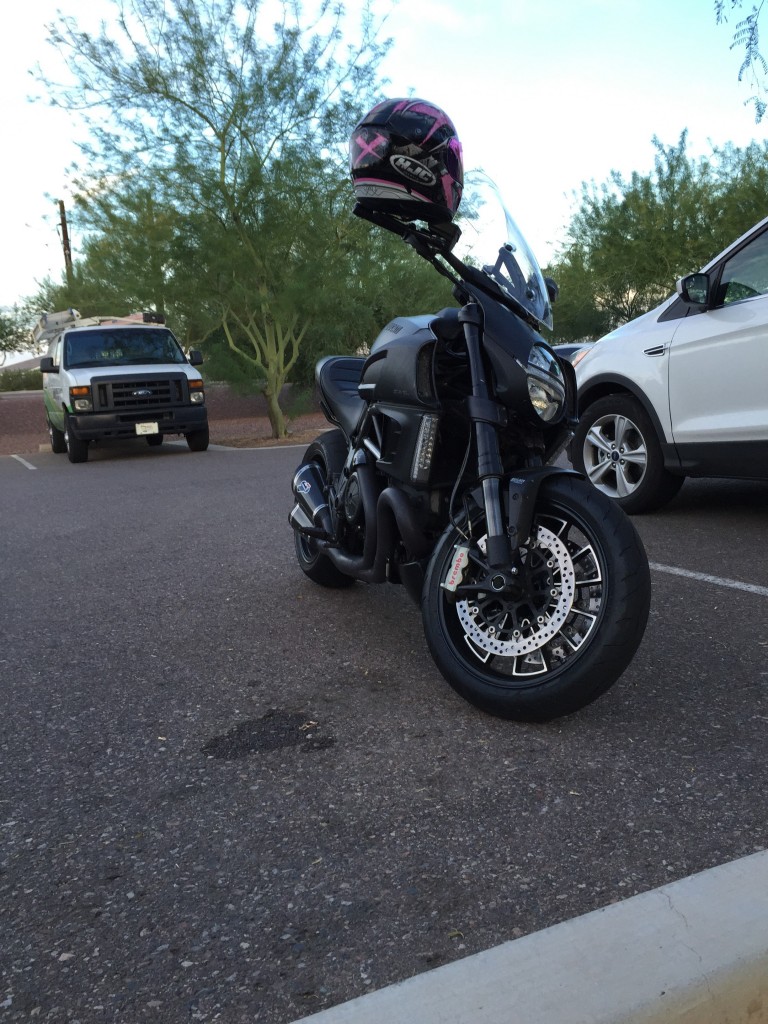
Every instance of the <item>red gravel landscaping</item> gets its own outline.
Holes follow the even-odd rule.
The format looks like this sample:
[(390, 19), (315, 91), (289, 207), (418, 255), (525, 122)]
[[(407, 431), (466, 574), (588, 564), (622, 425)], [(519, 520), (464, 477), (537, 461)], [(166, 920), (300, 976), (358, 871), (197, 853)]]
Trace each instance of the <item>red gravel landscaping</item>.
[[(309, 444), (318, 433), (329, 426), (321, 412), (315, 411), (289, 419), (289, 437), (279, 442), (271, 438), (271, 429), (262, 396), (240, 396), (221, 386), (210, 386), (206, 391), (211, 443), (237, 447), (255, 447), (279, 444)], [(0, 455), (37, 453), (41, 446), (50, 451), (42, 396), (42, 392), (2, 392), (0, 396)]]

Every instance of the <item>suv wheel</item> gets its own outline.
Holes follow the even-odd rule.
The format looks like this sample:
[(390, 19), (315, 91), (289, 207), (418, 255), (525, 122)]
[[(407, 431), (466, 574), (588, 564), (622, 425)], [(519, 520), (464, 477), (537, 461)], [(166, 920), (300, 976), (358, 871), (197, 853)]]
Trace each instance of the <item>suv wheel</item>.
[(660, 507), (677, 494), (685, 477), (671, 475), (664, 467), (661, 447), (652, 422), (638, 401), (631, 396), (618, 394), (604, 397), (586, 408), (581, 416), (571, 447), (573, 466), (588, 477), (594, 486), (614, 500), (629, 514), (645, 512)]
[(68, 457), (71, 463), (79, 463), (87, 461), (88, 457), (88, 441), (83, 440), (76, 437), (72, 434), (68, 416), (65, 420), (65, 431), (64, 435)]

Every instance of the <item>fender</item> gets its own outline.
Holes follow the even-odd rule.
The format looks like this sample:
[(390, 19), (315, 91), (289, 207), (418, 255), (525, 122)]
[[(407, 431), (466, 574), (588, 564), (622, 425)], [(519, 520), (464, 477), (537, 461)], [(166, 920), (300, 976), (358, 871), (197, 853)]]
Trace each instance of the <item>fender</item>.
[(594, 401), (611, 394), (626, 393), (635, 398), (641, 405), (653, 424), (662, 452), (665, 467), (668, 471), (679, 474), (681, 470), (681, 460), (674, 442), (667, 441), (664, 429), (655, 408), (640, 388), (631, 380), (620, 375), (612, 374), (610, 375), (596, 375), (583, 390), (578, 391), (578, 403), (579, 415)]
[[(515, 471), (502, 479), (503, 491), (507, 516), (508, 532), (514, 551), (527, 541), (531, 532), (535, 509), (541, 484), (546, 479), (556, 475), (565, 475), (585, 479), (584, 475), (573, 469), (548, 465)], [(479, 509), (483, 509), (483, 494), (481, 486), (471, 491), (471, 497)]]

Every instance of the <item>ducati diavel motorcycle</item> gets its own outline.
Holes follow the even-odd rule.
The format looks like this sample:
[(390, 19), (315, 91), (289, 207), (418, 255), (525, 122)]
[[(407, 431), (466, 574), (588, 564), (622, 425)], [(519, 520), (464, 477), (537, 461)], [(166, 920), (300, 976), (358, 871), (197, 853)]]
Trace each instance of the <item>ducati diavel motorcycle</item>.
[(484, 711), (507, 719), (543, 721), (575, 712), (606, 692), (629, 665), (643, 636), (650, 604), (650, 577), (646, 555), (635, 528), (624, 512), (580, 475), (556, 463), (578, 423), (574, 369), (558, 357), (541, 334), (554, 293), (490, 179), (484, 182), (482, 207), (495, 206), (505, 237), (496, 237), (486, 258), (487, 234), (472, 219), (461, 227), (464, 250), (458, 243), (459, 229), (435, 231), (357, 206), (355, 213), (398, 235), (450, 282), (457, 305), (428, 315), (400, 316), (385, 326), (365, 356), (330, 356), (317, 363), (316, 380), (321, 409), (332, 426), (309, 446), (293, 480), (294, 507), (289, 515), (299, 566), (313, 583), (338, 589), (358, 582), (401, 584), (420, 607), (426, 641), (439, 671), (461, 696)]

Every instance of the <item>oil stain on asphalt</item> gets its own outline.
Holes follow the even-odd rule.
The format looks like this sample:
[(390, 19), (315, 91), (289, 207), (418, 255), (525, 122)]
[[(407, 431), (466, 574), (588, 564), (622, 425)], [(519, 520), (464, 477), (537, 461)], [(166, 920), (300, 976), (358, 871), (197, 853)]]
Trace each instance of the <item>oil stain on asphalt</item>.
[(226, 733), (212, 738), (202, 748), (202, 752), (216, 759), (233, 760), (256, 754), (294, 746), (306, 751), (324, 750), (336, 742), (332, 737), (319, 735), (320, 725), (303, 713), (272, 709), (259, 719), (250, 719), (239, 723)]

